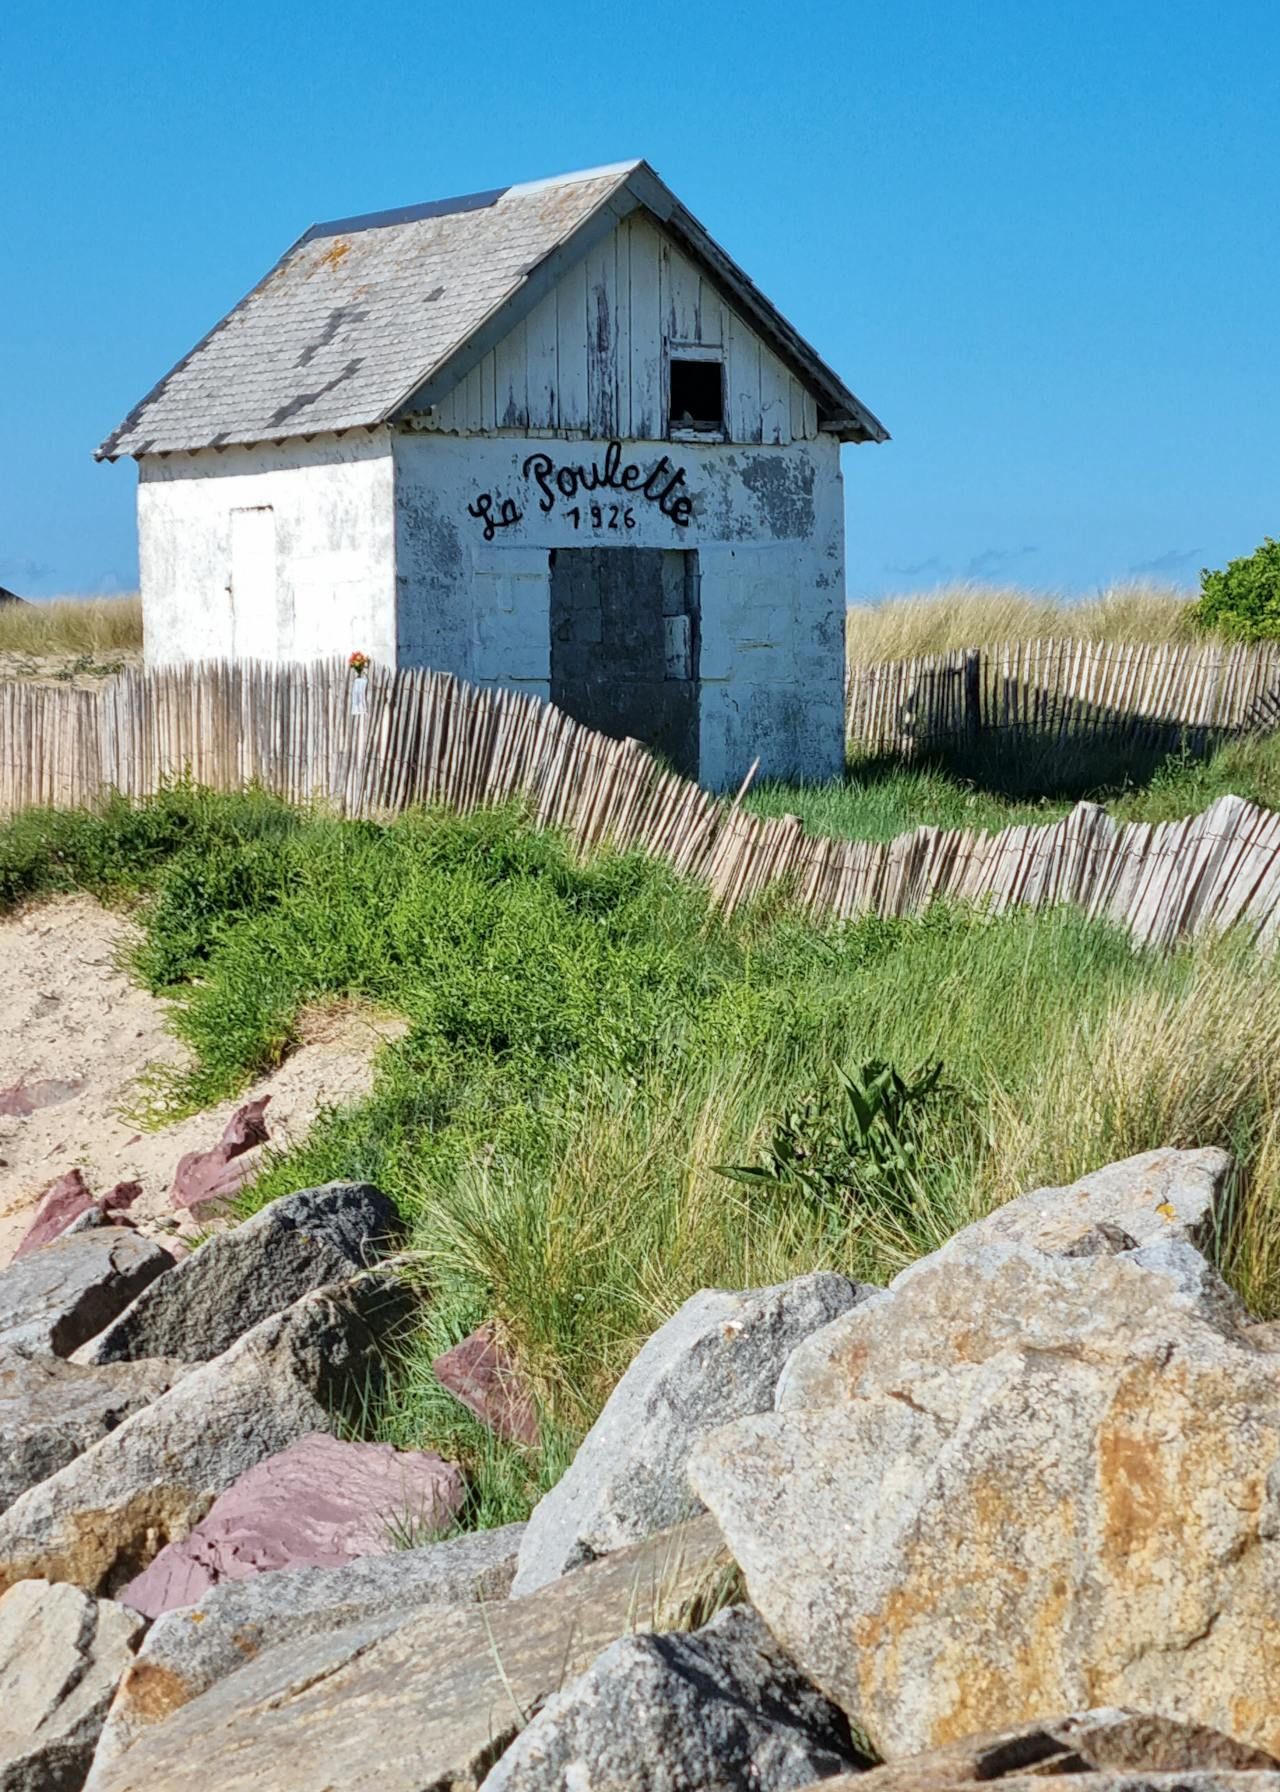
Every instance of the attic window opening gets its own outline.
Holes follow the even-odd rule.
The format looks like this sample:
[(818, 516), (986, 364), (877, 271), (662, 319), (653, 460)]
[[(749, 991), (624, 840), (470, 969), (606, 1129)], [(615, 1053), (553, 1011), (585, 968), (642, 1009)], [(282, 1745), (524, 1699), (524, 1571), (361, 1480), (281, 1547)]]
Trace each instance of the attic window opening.
[(724, 430), (724, 390), (723, 363), (719, 360), (678, 358), (673, 356), (670, 361), (669, 425), (672, 429), (719, 433)]

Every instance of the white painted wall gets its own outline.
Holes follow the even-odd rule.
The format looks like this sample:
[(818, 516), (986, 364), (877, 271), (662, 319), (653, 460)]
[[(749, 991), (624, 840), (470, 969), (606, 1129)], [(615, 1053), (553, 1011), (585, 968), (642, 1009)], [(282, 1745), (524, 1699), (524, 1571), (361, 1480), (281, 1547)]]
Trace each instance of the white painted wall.
[[(758, 755), (761, 775), (826, 779), (843, 767), (843, 513), (838, 441), (819, 433), (815, 401), (652, 221), (638, 215), (626, 220), (434, 410), (393, 431), (141, 459), (138, 504), (142, 593), (149, 664), (225, 656), (302, 660), (362, 650), (381, 662), (432, 666), (478, 683), (550, 696), (550, 550), (586, 545), (698, 550), (701, 579), (701, 780), (715, 787), (735, 786)], [(684, 345), (724, 351), (727, 440), (666, 441), (668, 356)], [(603, 465), (611, 437), (637, 475), (631, 488), (544, 496), (528, 460), (549, 455), (555, 467)], [(653, 499), (678, 467), (684, 476), (663, 510)], [(667, 470), (648, 494), (635, 488), (666, 456)]]
[[(838, 442), (830, 436), (778, 446), (628, 441), (621, 458), (647, 475), (665, 455), (669, 470), (681, 467), (693, 512), (683, 528), (645, 496), (618, 490), (566, 497), (557, 490), (548, 510), (536, 476), (523, 470), (531, 455), (549, 455), (556, 466), (603, 465), (607, 443), (405, 432), (394, 439), (399, 662), (437, 666), (480, 684), (512, 687), (547, 699), (550, 693), (550, 549), (592, 545), (698, 550), (701, 576), (701, 779), (716, 788), (735, 785), (758, 755), (761, 776), (829, 778), (843, 765), (843, 511)], [(471, 513), (488, 495), (487, 515), (500, 521), (504, 502), (520, 515), (485, 541), (485, 516)]]
[(147, 662), (152, 665), (223, 656), (305, 660), (362, 650), (383, 661), (395, 660), (394, 463), (389, 434), (368, 435), (141, 459), (138, 498), (140, 569)]
[(424, 426), (454, 433), (565, 431), (598, 438), (655, 439), (667, 433), (666, 344), (723, 349), (726, 370), (727, 434), (734, 442), (783, 444), (818, 436), (816, 401), (652, 220), (639, 213), (632, 215), (581, 262), (424, 419)]

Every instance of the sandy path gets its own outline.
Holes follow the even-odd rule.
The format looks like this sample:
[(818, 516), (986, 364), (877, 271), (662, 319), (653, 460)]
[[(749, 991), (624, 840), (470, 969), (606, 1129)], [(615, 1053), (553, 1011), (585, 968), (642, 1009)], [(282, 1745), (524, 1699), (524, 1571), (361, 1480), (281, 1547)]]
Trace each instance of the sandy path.
[(229, 1102), (157, 1131), (141, 1132), (119, 1112), (138, 1096), (138, 1079), (150, 1066), (185, 1064), (187, 1051), (166, 1031), (164, 1006), (118, 968), (134, 931), (125, 919), (80, 896), (44, 903), (0, 922), (0, 1091), (17, 1084), (55, 1083), (66, 1087), (44, 1091), (59, 1098), (25, 1117), (0, 1115), (0, 1264), (7, 1262), (25, 1231), (39, 1195), (55, 1177), (76, 1166), (96, 1194), (123, 1180), (138, 1180), (145, 1193), (130, 1212), (147, 1230), (196, 1227), (169, 1207), (167, 1195), (177, 1161), (184, 1152), (214, 1144), (239, 1103), (270, 1091), (266, 1117), (274, 1147), (303, 1139), (321, 1106), (343, 1105), (369, 1092), (373, 1058), (381, 1044), (405, 1030), (396, 1019), (345, 1009), (319, 1018), (302, 1045), (276, 1072)]

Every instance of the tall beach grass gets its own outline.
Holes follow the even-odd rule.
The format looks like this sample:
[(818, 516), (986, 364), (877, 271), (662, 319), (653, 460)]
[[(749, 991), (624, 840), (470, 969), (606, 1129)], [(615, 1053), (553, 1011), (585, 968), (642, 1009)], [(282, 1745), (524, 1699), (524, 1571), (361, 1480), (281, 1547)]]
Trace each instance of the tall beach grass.
[(142, 645), (142, 608), (138, 594), (86, 598), (61, 598), (29, 603), (0, 603), (0, 652), (37, 656), (100, 654), (139, 650)]
[(1012, 586), (959, 582), (921, 593), (890, 596), (877, 603), (850, 606), (846, 622), (847, 655), (851, 664), (879, 663), (967, 647), (1050, 637), (1129, 643), (1143, 642), (1170, 643), (1199, 638), (1191, 617), (1191, 594), (1175, 588), (1144, 582), (1120, 583), (1104, 589), (1095, 598), (1073, 601)]
[[(1071, 601), (1018, 588), (964, 582), (850, 607), (847, 617), (847, 648), (851, 662), (881, 661), (994, 642), (1052, 636), (1128, 642), (1173, 642), (1196, 638), (1189, 614), (1190, 595), (1174, 588), (1139, 582), (1111, 586), (1092, 599)], [(136, 593), (104, 597), (65, 597), (25, 604), (0, 604), (0, 651), (46, 654), (136, 650), (142, 646), (142, 607)]]

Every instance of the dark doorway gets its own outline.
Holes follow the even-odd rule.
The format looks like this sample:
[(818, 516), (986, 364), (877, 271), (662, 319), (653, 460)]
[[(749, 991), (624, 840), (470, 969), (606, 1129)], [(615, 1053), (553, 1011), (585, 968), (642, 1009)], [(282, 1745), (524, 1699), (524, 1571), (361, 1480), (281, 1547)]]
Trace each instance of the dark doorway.
[(685, 775), (698, 776), (699, 607), (697, 553), (633, 548), (577, 548), (550, 553), (551, 700), (579, 721), (615, 738), (634, 737), (657, 750)]

